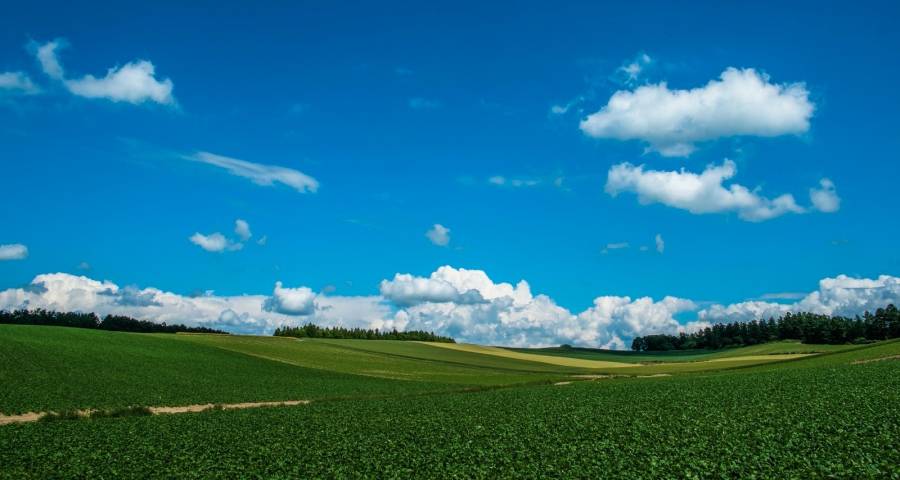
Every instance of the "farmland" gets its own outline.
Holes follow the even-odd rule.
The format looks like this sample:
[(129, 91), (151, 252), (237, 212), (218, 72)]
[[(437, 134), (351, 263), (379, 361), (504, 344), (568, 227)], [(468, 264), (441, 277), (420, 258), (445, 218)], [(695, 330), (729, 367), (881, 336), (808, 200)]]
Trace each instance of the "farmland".
[(900, 341), (858, 346), (813, 346), (782, 342), (710, 353), (625, 355), (597, 350), (588, 359), (598, 364), (559, 361), (568, 356), (530, 350), (510, 356), (491, 348), (464, 346), (447, 348), (413, 342), (178, 335), (148, 335), (43, 327), (1, 326), (0, 331), (0, 382), (11, 387), (0, 392), (0, 412), (13, 413), (34, 410), (252, 401), (312, 400), (311, 404), (289, 407), (210, 411), (201, 413), (28, 423), (0, 426), (0, 477), (19, 478), (127, 476), (136, 478), (279, 477), (585, 477), (772, 478), (809, 477), (892, 478), (900, 461), (900, 359)]

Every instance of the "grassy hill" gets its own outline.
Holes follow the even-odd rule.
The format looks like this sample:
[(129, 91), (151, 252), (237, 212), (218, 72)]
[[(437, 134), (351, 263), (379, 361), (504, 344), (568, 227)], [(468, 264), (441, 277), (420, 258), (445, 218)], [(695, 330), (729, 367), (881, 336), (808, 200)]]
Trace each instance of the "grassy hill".
[[(633, 356), (601, 351), (588, 360), (613, 364), (569, 364), (546, 351), (516, 351), (464, 345), (451, 348), (413, 342), (326, 340), (188, 335), (146, 335), (59, 328), (0, 326), (0, 385), (0, 411), (9, 413), (27, 410), (103, 406), (312, 399), (311, 405), (175, 415), (44, 422), (0, 426), (0, 478), (95, 477), (173, 478), (296, 477), (496, 477), (729, 478), (891, 478), (900, 462), (900, 341), (820, 349), (824, 353), (794, 357), (785, 355), (821, 348), (783, 342), (703, 354)], [(603, 372), (619, 372), (616, 377), (578, 381)], [(672, 376), (645, 378), (664, 369)]]
[(588, 360), (632, 363), (653, 362), (685, 362), (760, 355), (781, 354), (800, 354), (825, 353), (852, 349), (854, 345), (817, 345), (803, 344), (796, 340), (784, 340), (746, 347), (728, 348), (720, 350), (698, 350), (646, 352), (622, 351), (573, 347), (523, 348), (508, 348), (507, 350), (523, 353), (559, 357), (564, 357)]

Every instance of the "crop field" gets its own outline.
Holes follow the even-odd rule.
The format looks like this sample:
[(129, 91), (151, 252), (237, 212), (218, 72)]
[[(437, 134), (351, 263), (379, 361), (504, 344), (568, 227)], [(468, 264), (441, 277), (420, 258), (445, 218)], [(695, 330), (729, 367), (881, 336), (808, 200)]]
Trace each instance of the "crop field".
[(835, 352), (854, 348), (854, 345), (832, 345), (822, 344), (814, 345), (804, 344), (794, 340), (786, 340), (739, 348), (724, 349), (720, 351), (698, 350), (647, 352), (618, 351), (584, 348), (566, 348), (560, 347), (538, 348), (507, 348), (506, 350), (517, 352), (555, 357), (565, 357), (590, 360), (631, 363), (672, 362), (686, 362), (748, 356), (782, 354), (802, 354)]
[[(802, 355), (807, 345), (767, 344), (678, 361), (672, 356), (658, 356), (655, 362), (616, 369), (629, 374), (599, 379), (608, 368), (582, 368), (491, 354), (492, 349), (439, 347), (413, 342), (327, 340), (189, 335), (144, 335), (59, 328), (1, 326), (0, 331), (0, 383), (0, 412), (9, 413), (37, 410), (134, 405), (153, 406), (213, 402), (313, 400), (298, 406), (0, 425), (0, 478), (101, 477), (161, 478), (314, 477), (389, 478), (423, 477), (488, 478), (522, 477), (697, 478), (897, 478), (900, 472), (900, 341), (834, 348), (822, 354)], [(669, 376), (642, 378), (664, 368)]]

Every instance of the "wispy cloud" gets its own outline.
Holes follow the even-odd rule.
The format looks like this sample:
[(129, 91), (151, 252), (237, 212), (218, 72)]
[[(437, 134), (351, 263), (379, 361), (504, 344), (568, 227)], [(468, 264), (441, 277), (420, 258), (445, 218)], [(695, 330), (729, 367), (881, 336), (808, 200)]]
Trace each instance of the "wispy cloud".
[(607, 243), (601, 251), (602, 254), (607, 254), (611, 251), (626, 249), (630, 247), (630, 244), (627, 242), (617, 242), (613, 243)]
[(16, 71), (17, 72), (8, 72), (0, 73), (0, 92), (5, 91), (29, 95), (39, 93), (40, 89), (34, 84), (29, 76), (25, 73)]
[(263, 186), (271, 186), (277, 183), (286, 185), (301, 193), (314, 193), (320, 188), (317, 180), (297, 170), (285, 167), (256, 163), (201, 151), (192, 155), (184, 156), (183, 158), (223, 168), (233, 175), (249, 179), (255, 184)]

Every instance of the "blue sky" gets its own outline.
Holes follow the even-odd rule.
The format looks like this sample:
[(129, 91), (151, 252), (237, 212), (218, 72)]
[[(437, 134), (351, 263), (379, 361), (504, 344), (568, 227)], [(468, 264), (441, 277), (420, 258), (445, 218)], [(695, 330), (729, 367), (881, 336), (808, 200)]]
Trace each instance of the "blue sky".
[[(17, 289), (41, 274), (59, 272), (186, 295), (213, 290), (216, 295), (271, 294), (275, 282), (340, 296), (378, 296), (380, 282), (402, 272), (426, 278), (441, 265), (486, 272), (494, 282), (527, 281), (531, 289), (574, 313), (590, 308), (598, 296), (673, 297), (727, 304), (778, 293), (811, 292), (825, 279), (840, 276), (871, 279), (900, 272), (896, 193), (898, 137), (898, 7), (890, 2), (759, 4), (737, 8), (714, 2), (679, 8), (663, 2), (621, 4), (501, 2), (304, 4), (257, 6), (222, 1), (189, 7), (171, 2), (149, 6), (42, 4), (7, 5), (0, 26), (0, 88), (0, 186), (7, 197), (0, 212), (0, 245), (26, 245), (25, 258), (0, 262), (0, 288)], [(653, 102), (611, 119), (619, 124), (591, 133), (582, 120), (605, 109), (616, 92), (703, 89), (731, 67), (779, 91), (768, 111), (763, 100), (737, 113), (723, 108), (676, 113), (674, 140), (646, 127), (624, 126), (622, 118), (673, 114)], [(641, 183), (648, 171), (697, 174), (731, 159), (736, 173), (722, 185), (741, 185), (758, 201), (791, 194), (794, 205), (761, 221), (724, 198), (702, 195), (679, 202), (668, 187)], [(297, 171), (316, 180), (317, 191), (304, 193), (280, 182), (263, 186), (220, 166), (195, 160), (199, 152)], [(152, 63), (152, 83), (123, 92), (111, 83), (89, 82), (141, 60)], [(218, 232), (236, 245), (235, 219), (245, 219), (253, 233), (240, 250), (206, 251), (188, 238)], [(63, 74), (55, 76), (35, 59), (38, 49), (55, 40)], [(827, 213), (816, 209), (808, 194), (823, 178), (834, 182)], [(611, 168), (625, 164), (645, 166), (616, 189), (609, 186)], [(449, 229), (446, 245), (435, 244), (425, 235), (436, 223)], [(682, 139), (694, 125), (701, 140)], [(693, 151), (665, 151), (674, 144)]]

